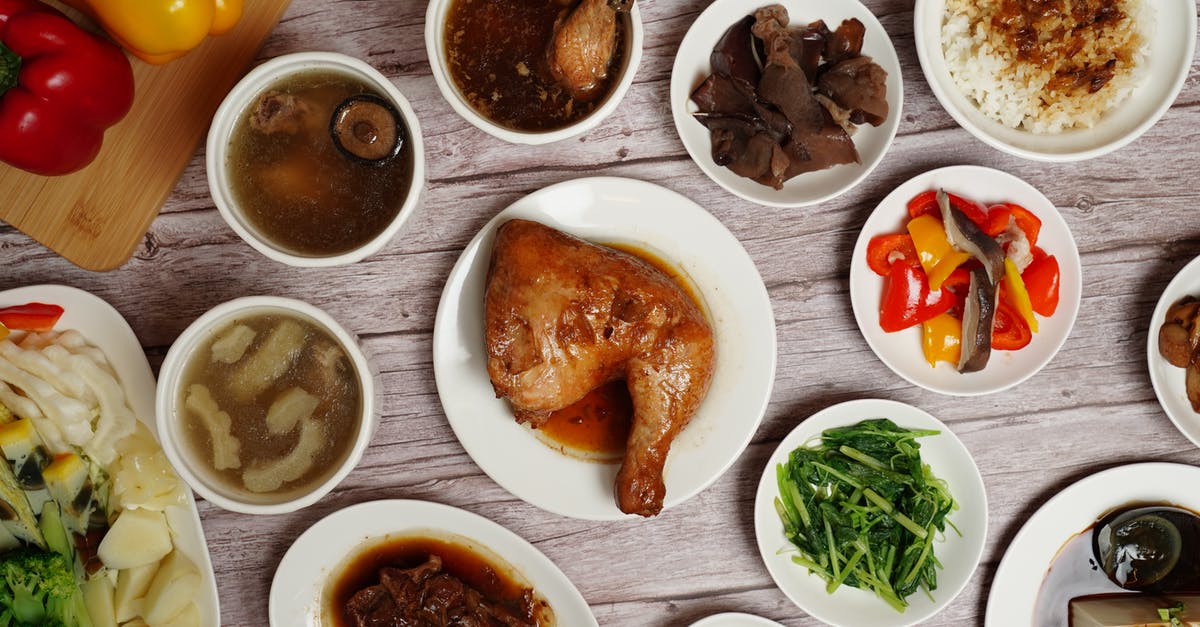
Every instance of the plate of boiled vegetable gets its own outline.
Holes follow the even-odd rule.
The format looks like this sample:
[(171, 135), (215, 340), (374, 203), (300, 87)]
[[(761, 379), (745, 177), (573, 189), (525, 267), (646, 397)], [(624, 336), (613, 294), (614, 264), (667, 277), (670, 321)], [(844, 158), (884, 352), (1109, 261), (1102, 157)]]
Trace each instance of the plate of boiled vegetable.
[(968, 450), (946, 425), (920, 409), (892, 400), (866, 399), (842, 403), (823, 410), (802, 421), (781, 443), (768, 461), (755, 498), (755, 531), (760, 554), (775, 583), (798, 607), (819, 620), (840, 627), (894, 627), (918, 624), (947, 606), (966, 585), (980, 561), (987, 534), (987, 504), (983, 480)]
[(1066, 341), (1078, 313), (1082, 282), (1079, 255), (1071, 232), (1053, 204), (1033, 186), (1010, 174), (979, 166), (954, 166), (923, 173), (899, 186), (878, 205), (863, 227), (854, 250), (850, 274), (851, 303), (858, 326), (874, 352), (890, 369), (914, 384), (939, 393), (966, 396), (993, 393), (1017, 385), (1043, 368)]
[[(0, 624), (87, 626), (146, 625), (219, 626), (220, 614), (213, 570), (194, 499), (168, 462), (154, 433), (155, 380), (141, 346), (128, 324), (116, 310), (95, 295), (65, 286), (41, 285), (0, 292), (0, 508), (8, 515), (0, 517)], [(14, 593), (18, 587), (31, 594)]]

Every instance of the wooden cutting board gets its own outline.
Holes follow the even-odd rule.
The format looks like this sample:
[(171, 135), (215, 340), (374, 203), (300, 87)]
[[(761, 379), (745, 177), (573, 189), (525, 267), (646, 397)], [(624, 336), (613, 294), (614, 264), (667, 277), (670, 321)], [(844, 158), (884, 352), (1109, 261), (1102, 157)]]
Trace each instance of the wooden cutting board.
[(227, 92), (243, 76), (263, 42), (287, 8), (291, 0), (247, 0), (241, 20), (233, 30), (219, 37), (211, 37), (187, 55), (163, 66), (149, 65), (131, 56), (137, 93), (130, 114), (106, 133), (103, 147), (96, 160), (79, 172), (59, 177), (42, 177), (0, 164), (0, 217), (80, 267), (95, 271), (111, 270), (128, 260), (164, 203), (207, 131), (212, 117)]

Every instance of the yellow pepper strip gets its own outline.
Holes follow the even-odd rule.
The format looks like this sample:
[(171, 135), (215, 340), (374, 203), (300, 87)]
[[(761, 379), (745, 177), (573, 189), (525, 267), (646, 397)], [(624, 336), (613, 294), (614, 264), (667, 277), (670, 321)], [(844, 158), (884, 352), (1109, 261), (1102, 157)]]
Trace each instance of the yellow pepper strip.
[(1005, 257), (1005, 275), (1004, 280), (1007, 285), (1008, 293), (1013, 301), (1013, 304), (1034, 333), (1038, 332), (1038, 324), (1027, 289), (1019, 271), (1013, 261)]
[(0, 340), (7, 338), (10, 333), (10, 330), (2, 324), (0, 324)]
[(936, 367), (937, 361), (945, 361), (957, 366), (960, 359), (961, 351), (961, 342), (962, 322), (948, 313), (943, 313), (923, 323), (923, 349), (925, 357), (931, 367)]
[(948, 241), (945, 230), (940, 220), (928, 213), (909, 220), (907, 228), (918, 254), (918, 258), (929, 280), (930, 288), (934, 290), (940, 289), (942, 284), (955, 269), (970, 259), (970, 255), (954, 248)]
[(242, 15), (243, 0), (64, 0), (65, 3), (91, 16), (126, 50), (148, 63), (163, 64), (182, 56), (197, 46), (209, 35), (217, 35), (230, 31)]

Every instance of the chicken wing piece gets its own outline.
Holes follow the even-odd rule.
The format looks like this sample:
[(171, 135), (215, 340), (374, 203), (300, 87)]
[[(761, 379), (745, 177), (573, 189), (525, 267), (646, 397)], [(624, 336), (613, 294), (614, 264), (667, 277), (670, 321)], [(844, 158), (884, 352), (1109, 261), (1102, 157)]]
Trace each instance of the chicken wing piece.
[(613, 56), (617, 39), (617, 14), (629, 10), (633, 0), (582, 0), (579, 4), (556, 23), (547, 54), (552, 76), (569, 91), (574, 99), (583, 102), (590, 101), (604, 94), (601, 87), (608, 72), (608, 67)]
[(598, 246), (534, 222), (513, 219), (498, 228), (485, 292), (485, 336), (489, 374), (497, 396), (509, 399), (517, 420), (539, 426), (554, 411), (574, 403), (596, 387), (614, 380), (625, 380), (633, 401), (633, 418), (625, 456), (614, 486), (617, 503), (622, 512), (651, 516), (661, 511), (665, 490), (662, 473), (671, 443), (697, 410), (707, 392), (714, 368), (714, 341), (712, 329), (692, 299), (664, 273), (629, 254)]

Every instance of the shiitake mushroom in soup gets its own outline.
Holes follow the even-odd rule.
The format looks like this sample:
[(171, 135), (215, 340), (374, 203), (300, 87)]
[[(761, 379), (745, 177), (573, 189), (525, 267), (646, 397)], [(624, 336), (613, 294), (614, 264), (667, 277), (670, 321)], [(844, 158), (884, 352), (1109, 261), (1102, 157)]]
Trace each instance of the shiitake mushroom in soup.
[(237, 494), (238, 498), (265, 504), (288, 501), (314, 489), (334, 474), (350, 453), (361, 427), (363, 401), (359, 375), (350, 356), (324, 327), (300, 314), (265, 308), (235, 319), (215, 329), (194, 351), (185, 367), (176, 401), (184, 443), (205, 466), (207, 474), (220, 490)]
[(413, 185), (413, 153), (402, 117), (390, 101), (371, 84), (351, 74), (330, 70), (308, 70), (281, 78), (254, 97), (233, 128), (226, 166), (234, 199), (259, 235), (280, 249), (295, 255), (318, 257), (338, 255), (360, 247), (383, 232), (399, 212)]

